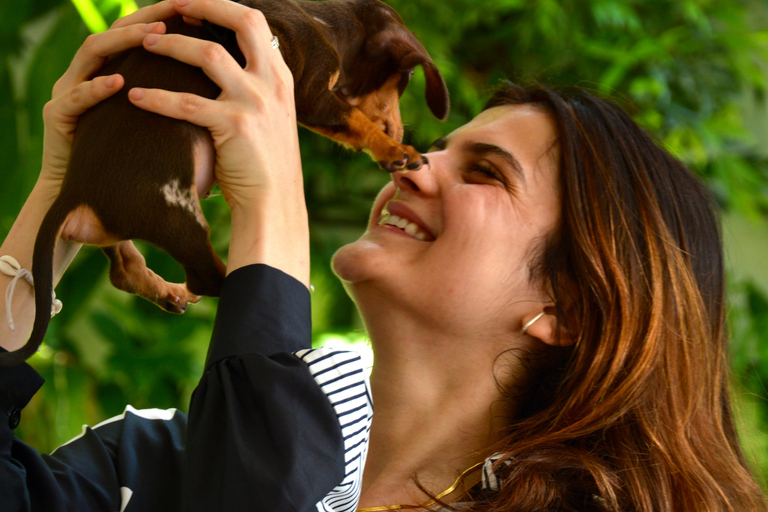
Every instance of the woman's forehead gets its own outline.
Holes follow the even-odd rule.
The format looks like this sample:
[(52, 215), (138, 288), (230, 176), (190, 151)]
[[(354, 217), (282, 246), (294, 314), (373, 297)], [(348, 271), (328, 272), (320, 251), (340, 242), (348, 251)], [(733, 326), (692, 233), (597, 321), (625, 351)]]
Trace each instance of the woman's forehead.
[(483, 111), (470, 121), (447, 136), (447, 138), (451, 139), (473, 135), (482, 135), (503, 137), (512, 133), (524, 130), (536, 129), (543, 136), (554, 136), (554, 126), (548, 113), (537, 106), (532, 104), (521, 104), (517, 105), (505, 105), (491, 108)]
[(528, 166), (535, 167), (542, 156), (554, 147), (557, 135), (554, 122), (550, 115), (538, 106), (531, 104), (498, 106), (485, 110), (468, 123), (460, 127), (441, 140), (442, 149), (463, 148), (469, 143), (485, 143), (494, 145), (504, 149), (515, 156), (524, 167)]

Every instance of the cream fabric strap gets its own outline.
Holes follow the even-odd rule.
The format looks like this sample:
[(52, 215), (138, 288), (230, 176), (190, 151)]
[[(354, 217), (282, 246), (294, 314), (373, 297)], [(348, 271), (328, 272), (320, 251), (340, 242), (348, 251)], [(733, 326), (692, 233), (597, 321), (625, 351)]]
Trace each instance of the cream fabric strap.
[[(8, 255), (4, 255), (0, 257), (0, 272), (13, 278), (7, 287), (5, 296), (6, 304), (6, 311), (9, 329), (15, 331), (15, 326), (12, 316), (12, 298), (16, 284), (19, 279), (23, 278), (28, 282), (30, 286), (34, 286), (32, 275), (27, 269), (23, 269), (15, 258)], [(56, 299), (55, 292), (52, 292), (52, 297), (51, 318), (62, 310), (62, 304), (60, 300)]]

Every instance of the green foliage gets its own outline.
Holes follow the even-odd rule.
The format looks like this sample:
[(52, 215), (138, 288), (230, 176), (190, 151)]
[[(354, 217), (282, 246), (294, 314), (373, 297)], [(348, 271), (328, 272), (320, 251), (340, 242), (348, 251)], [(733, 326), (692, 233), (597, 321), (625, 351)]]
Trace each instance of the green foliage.
[[(433, 119), (424, 104), (424, 76), (418, 71), (401, 101), (407, 141), (420, 149), (469, 120), (481, 108), (499, 78), (583, 86), (613, 96), (666, 145), (705, 178), (725, 211), (763, 223), (768, 209), (766, 154), (743, 120), (744, 104), (763, 105), (768, 57), (768, 19), (764, 2), (739, 0), (394, 0), (390, 2), (424, 43), (444, 75), (452, 96), (452, 110), (446, 124)], [(181, 317), (169, 315), (137, 298), (116, 291), (108, 284), (106, 259), (95, 249), (82, 250), (57, 290), (65, 307), (51, 325), (44, 350), (33, 361), (49, 381), (25, 414), (19, 435), (44, 451), (76, 434), (83, 423), (93, 424), (121, 411), (127, 402), (137, 407), (184, 407), (200, 374), (217, 301), (206, 299)], [(89, 31), (80, 14), (92, 7), (101, 14), (87, 26), (104, 28), (131, 4), (116, 0), (77, 0), (80, 12), (66, 0), (20, 0), (1, 11), (5, 22), (0, 28), (0, 162), (5, 185), (0, 190), (0, 235), (5, 235), (38, 174), (42, 141), (41, 111), (56, 81)], [(374, 195), (389, 178), (365, 156), (349, 152), (303, 129), (301, 135), (312, 236), (313, 323), (318, 340), (340, 332), (335, 338), (359, 341), (361, 329), (354, 308), (328, 267), (334, 250), (361, 233)], [(746, 281), (732, 286), (733, 363), (739, 387), (750, 392), (743, 401), (744, 432), (762, 432), (768, 420), (764, 383), (768, 377), (768, 301), (761, 289)], [(219, 197), (204, 204), (218, 252), (225, 255), (228, 238), (228, 211)], [(181, 270), (170, 258), (151, 247), (142, 247), (151, 268), (171, 280), (183, 280)], [(746, 441), (762, 466), (768, 466), (766, 435), (751, 436)]]

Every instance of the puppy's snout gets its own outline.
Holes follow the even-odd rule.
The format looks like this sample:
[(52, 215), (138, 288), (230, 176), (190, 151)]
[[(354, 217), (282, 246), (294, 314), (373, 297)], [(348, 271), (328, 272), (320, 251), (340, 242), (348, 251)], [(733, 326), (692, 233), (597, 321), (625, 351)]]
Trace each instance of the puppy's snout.
[(403, 127), (387, 121), (385, 132), (390, 137), (398, 142), (402, 142), (404, 132)]
[(390, 116), (390, 118), (382, 119), (377, 122), (378, 127), (386, 134), (390, 137), (398, 142), (402, 142), (402, 139), (404, 135), (404, 129), (400, 120), (395, 116)]

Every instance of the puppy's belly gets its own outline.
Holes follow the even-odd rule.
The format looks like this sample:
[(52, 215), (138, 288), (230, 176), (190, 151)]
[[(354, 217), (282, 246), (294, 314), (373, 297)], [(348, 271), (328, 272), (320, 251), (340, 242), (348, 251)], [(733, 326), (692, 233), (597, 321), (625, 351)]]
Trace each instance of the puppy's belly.
[(103, 247), (112, 245), (118, 242), (120, 238), (108, 232), (94, 211), (88, 205), (81, 205), (70, 212), (67, 216), (60, 230), (60, 237), (67, 241), (81, 243)]

